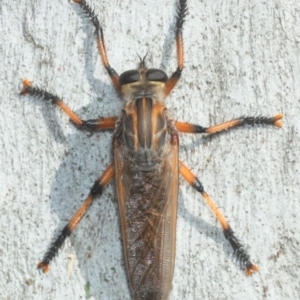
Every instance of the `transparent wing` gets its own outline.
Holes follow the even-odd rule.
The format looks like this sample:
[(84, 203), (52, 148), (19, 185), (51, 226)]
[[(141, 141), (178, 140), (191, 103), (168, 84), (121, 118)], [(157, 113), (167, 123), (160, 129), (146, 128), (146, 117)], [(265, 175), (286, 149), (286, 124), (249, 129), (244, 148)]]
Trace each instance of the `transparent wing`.
[(177, 146), (170, 146), (169, 155), (159, 163), (153, 170), (145, 172), (140, 171), (137, 166), (133, 166), (128, 163), (124, 164), (124, 157), (121, 149), (115, 149), (115, 161), (116, 181), (124, 252), (127, 272), (130, 283), (131, 292), (134, 299), (147, 299), (151, 300), (166, 299), (170, 289), (172, 280), (174, 267), (177, 206), (178, 182), (178, 151)]

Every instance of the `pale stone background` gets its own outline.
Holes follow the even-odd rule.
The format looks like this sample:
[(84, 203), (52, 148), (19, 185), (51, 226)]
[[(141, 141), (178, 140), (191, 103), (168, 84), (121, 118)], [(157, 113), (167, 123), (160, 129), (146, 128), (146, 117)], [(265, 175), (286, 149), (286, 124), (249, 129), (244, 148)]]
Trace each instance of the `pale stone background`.
[[(250, 278), (246, 277), (235, 262), (230, 248), (214, 218), (197, 193), (182, 180), (179, 195), (176, 266), (170, 299), (299, 299), (300, 221), (299, 185), (300, 181), (300, 2), (296, 0), (208, 1), (191, 0), (184, 30), (185, 67), (181, 81), (166, 102), (174, 119), (209, 125), (243, 115), (272, 115), (280, 111), (284, 114), (283, 129), (261, 127), (236, 130), (210, 138), (181, 135), (180, 156), (201, 179), (207, 191), (224, 213), (261, 270)], [(107, 187), (102, 198), (97, 200), (52, 264), (49, 274), (45, 275), (36, 270), (36, 264), (42, 257), (54, 237), (80, 205), (94, 181), (111, 161), (111, 132), (91, 134), (76, 130), (61, 112), (38, 99), (19, 96), (21, 78), (27, 77), (37, 85), (57, 94), (84, 119), (118, 115), (123, 105), (114, 90), (97, 54), (92, 27), (76, 5), (66, 0), (1, 0), (0, 5), (0, 115), (0, 210), (0, 299), (130, 299), (125, 274), (121, 248), (116, 197), (113, 183)], [(117, 0), (89, 0), (104, 26), (108, 56), (111, 64), (119, 73), (136, 67), (138, 56), (149, 51), (148, 66), (164, 68), (170, 75), (176, 66), (175, 49), (173, 39), (175, 0)]]

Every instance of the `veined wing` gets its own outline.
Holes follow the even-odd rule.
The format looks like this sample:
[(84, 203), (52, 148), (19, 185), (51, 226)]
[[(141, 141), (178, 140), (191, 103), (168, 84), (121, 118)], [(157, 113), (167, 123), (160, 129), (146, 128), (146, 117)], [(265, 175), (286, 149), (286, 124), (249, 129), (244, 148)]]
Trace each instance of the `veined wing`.
[(167, 299), (170, 290), (174, 267), (177, 208), (178, 180), (178, 150), (177, 146), (169, 145), (170, 149), (169, 154), (153, 169), (147, 172), (139, 170), (138, 166), (132, 166), (128, 162), (124, 163), (124, 157), (121, 148), (115, 149), (115, 162), (116, 182), (124, 252), (126, 267), (132, 295), (135, 300), (152, 300)]

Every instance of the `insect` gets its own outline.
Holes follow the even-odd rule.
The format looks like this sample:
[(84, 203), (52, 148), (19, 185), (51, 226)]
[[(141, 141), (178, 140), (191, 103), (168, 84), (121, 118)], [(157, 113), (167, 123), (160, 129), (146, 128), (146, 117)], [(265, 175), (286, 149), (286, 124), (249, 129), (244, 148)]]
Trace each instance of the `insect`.
[(83, 120), (68, 108), (60, 98), (40, 88), (32, 86), (28, 79), (24, 79), (21, 94), (35, 96), (47, 101), (51, 101), (63, 111), (78, 128), (86, 128), (90, 130), (100, 130), (109, 129), (114, 130), (113, 137), (114, 160), (94, 183), (86, 199), (51, 245), (38, 266), (44, 272), (48, 271), (50, 263), (92, 203), (95, 197), (101, 195), (104, 187), (114, 178), (116, 185), (125, 264), (132, 298), (136, 300), (143, 299), (155, 300), (167, 299), (170, 291), (174, 269), (178, 189), (179, 174), (200, 194), (219, 222), (225, 235), (245, 272), (249, 276), (259, 268), (254, 264), (222, 214), (206, 192), (201, 182), (178, 157), (179, 133), (188, 133), (212, 135), (218, 132), (246, 125), (252, 126), (261, 124), (281, 127), (282, 114), (277, 114), (272, 117), (242, 117), (208, 127), (176, 121), (169, 116), (164, 101), (180, 79), (183, 68), (183, 26), (187, 12), (187, 0), (179, 0), (176, 15), (175, 36), (177, 52), (177, 68), (169, 78), (163, 70), (146, 67), (146, 57), (140, 60), (138, 68), (124, 72), (119, 76), (109, 64), (105, 47), (103, 30), (94, 12), (84, 0), (72, 0), (79, 5), (94, 27), (97, 45), (102, 62), (116, 89), (125, 101), (121, 116), (97, 119)]

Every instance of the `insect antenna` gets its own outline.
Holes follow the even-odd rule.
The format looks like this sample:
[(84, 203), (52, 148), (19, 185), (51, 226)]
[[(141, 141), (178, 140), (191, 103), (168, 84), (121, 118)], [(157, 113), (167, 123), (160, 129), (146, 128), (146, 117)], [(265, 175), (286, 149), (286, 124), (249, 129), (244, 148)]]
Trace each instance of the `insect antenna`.
[(143, 60), (139, 54), (137, 54), (140, 60), (140, 63), (139, 68), (146, 68), (145, 58), (147, 57), (148, 53), (148, 51), (147, 51), (144, 57), (143, 56)]

